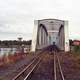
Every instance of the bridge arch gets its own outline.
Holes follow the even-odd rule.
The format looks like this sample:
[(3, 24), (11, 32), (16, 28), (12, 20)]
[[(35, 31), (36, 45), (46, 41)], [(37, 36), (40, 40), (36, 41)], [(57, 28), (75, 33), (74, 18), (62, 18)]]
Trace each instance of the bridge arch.
[(44, 24), (39, 24), (39, 27), (41, 27), (45, 30), (46, 34), (47, 36), (48, 34), (47, 30)]
[(39, 24), (38, 30), (37, 41), (37, 46), (36, 44), (37, 48), (37, 49), (41, 49), (43, 47), (47, 44), (47, 40), (48, 34), (46, 27), (44, 24)]
[(64, 50), (65, 46), (64, 48), (65, 45), (63, 44), (65, 44), (64, 39), (65, 41), (64, 35), (65, 37), (64, 32), (64, 25), (61, 24), (59, 30), (58, 35), (58, 39), (59, 43), (58, 41), (58, 48), (59, 46), (60, 50)]
[[(54, 41), (56, 44), (60, 49), (60, 50), (69, 51), (69, 44), (68, 29), (68, 21), (66, 21), (55, 19), (43, 19), (41, 20), (35, 20), (34, 23), (33, 37), (32, 38), (31, 51), (36, 51), (36, 49), (43, 49), (41, 48), (46, 47), (53, 44)], [(53, 23), (54, 24), (51, 23), (52, 21)]]

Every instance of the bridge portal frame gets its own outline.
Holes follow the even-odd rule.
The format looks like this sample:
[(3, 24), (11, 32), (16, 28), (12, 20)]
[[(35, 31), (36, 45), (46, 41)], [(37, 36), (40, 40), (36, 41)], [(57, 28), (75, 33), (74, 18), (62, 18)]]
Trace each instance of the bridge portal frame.
[[(34, 52), (36, 51), (37, 43), (38, 32), (39, 26), (40, 22), (39, 24), (40, 20), (35, 20), (34, 23), (34, 27), (32, 39), (31, 51)], [(64, 27), (64, 33), (63, 31), (64, 35), (64, 51), (66, 52), (70, 50), (69, 47), (69, 40), (68, 27), (68, 21), (60, 20), (58, 20), (63, 22), (63, 24), (62, 24)], [(49, 39), (47, 43), (46, 45), (49, 45)], [(55, 20), (55, 21), (59, 19), (53, 19), (51, 20)], [(44, 19), (42, 20), (46, 20), (48, 19)], [(47, 30), (47, 32), (48, 32), (48, 31)]]

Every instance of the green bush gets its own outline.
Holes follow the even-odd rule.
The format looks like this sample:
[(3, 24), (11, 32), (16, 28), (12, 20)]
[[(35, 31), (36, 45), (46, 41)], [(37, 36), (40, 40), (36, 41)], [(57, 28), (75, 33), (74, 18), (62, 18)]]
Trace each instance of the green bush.
[(74, 52), (80, 53), (80, 46), (74, 46)]

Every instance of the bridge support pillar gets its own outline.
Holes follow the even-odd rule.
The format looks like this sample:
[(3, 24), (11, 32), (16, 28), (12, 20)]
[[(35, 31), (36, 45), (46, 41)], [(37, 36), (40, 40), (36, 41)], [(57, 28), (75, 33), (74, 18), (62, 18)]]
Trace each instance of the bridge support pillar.
[(70, 50), (69, 43), (69, 39), (68, 26), (68, 21), (64, 21), (64, 31), (65, 41), (64, 39), (65, 43), (65, 52), (66, 52)]
[(31, 36), (33, 36), (32, 39), (31, 52), (35, 52), (37, 41), (37, 37), (38, 25), (38, 20), (35, 20), (34, 23), (33, 35)]

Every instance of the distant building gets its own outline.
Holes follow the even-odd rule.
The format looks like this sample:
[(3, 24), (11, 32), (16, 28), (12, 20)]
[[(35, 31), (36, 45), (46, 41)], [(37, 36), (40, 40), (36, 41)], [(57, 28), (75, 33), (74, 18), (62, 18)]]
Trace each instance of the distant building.
[(76, 46), (80, 45), (80, 40), (74, 40), (73, 43), (74, 46)]

